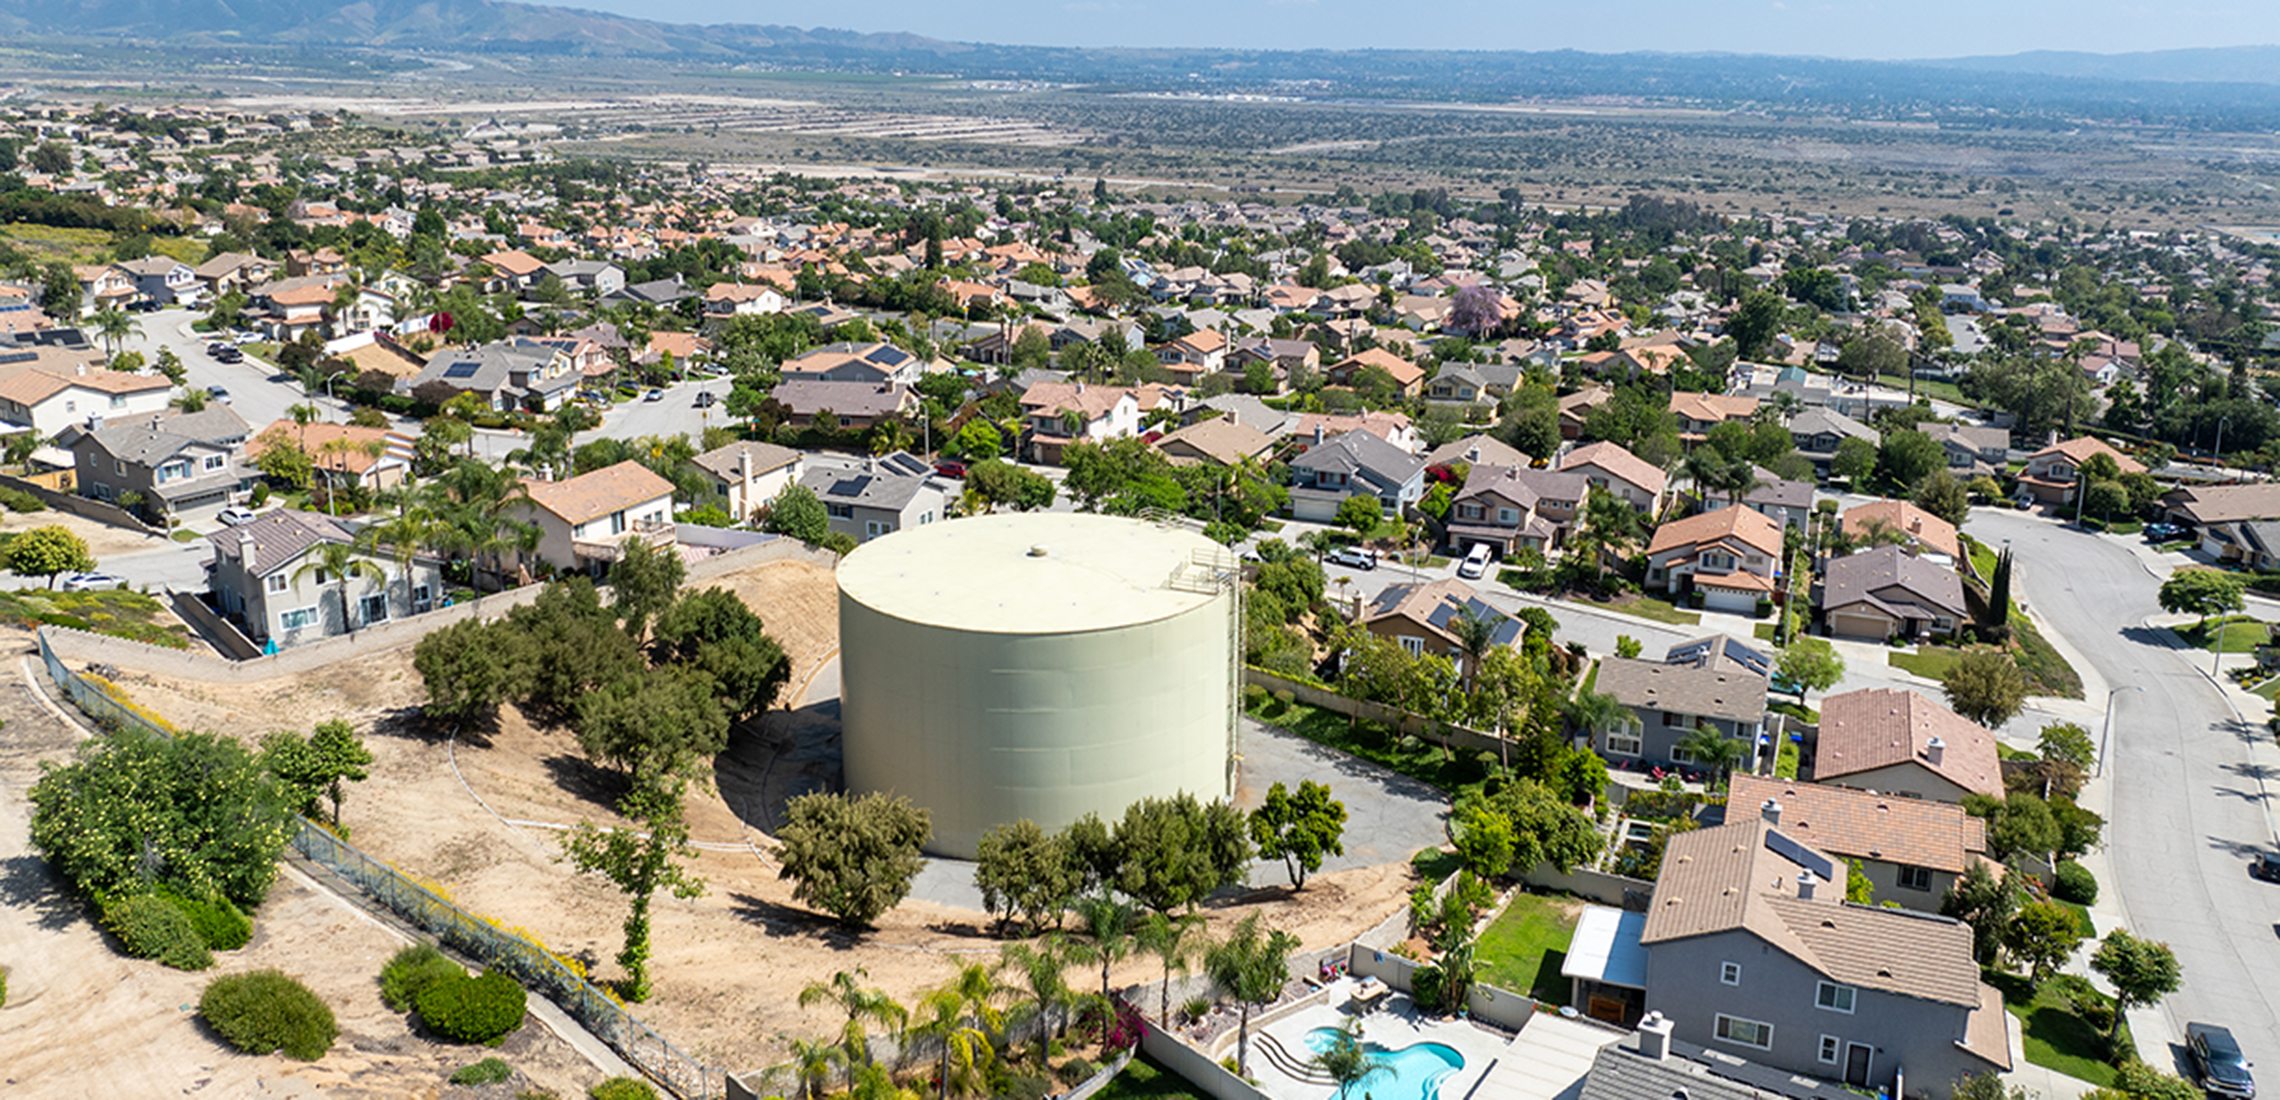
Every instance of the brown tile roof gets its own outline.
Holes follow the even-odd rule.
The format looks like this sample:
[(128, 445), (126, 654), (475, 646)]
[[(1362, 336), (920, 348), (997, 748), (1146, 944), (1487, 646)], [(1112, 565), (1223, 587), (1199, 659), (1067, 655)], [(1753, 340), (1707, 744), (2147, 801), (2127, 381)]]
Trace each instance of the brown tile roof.
[(37, 404), (73, 387), (114, 395), (169, 390), (171, 385), (164, 376), (134, 374), (103, 369), (91, 369), (81, 373), (71, 373), (34, 366), (17, 369), (0, 376), (0, 397), (27, 407)]
[(518, 277), (527, 276), (544, 269), (544, 262), (525, 252), (518, 250), (489, 253), (480, 259), (499, 271)]
[(1410, 361), (1382, 348), (1368, 348), (1332, 366), (1329, 371), (1343, 374), (1349, 371), (1358, 372), (1372, 366), (1379, 367), (1387, 371), (1398, 385), (1405, 388), (1422, 381), (1424, 377), (1423, 369)]
[(1881, 546), (1829, 561), (1824, 569), (1823, 608), (1832, 613), (1862, 602), (1897, 620), (1928, 620), (1943, 616), (1959, 621), (1968, 613), (1960, 578), (1953, 568), (1913, 556), (1896, 546)]
[[(1940, 704), (1910, 691), (1880, 688), (1855, 691), (1823, 699), (1814, 772), (1817, 783), (1913, 761), (1966, 790), (2000, 797), (2004, 792), (1994, 734)], [(1929, 743), (1935, 736), (1943, 742), (1939, 764), (1931, 763)]]
[(1668, 477), (1662, 470), (1611, 441), (1600, 441), (1577, 447), (1560, 462), (1560, 469), (1568, 470), (1587, 465), (1596, 466), (1606, 473), (1658, 496), (1668, 484)]
[[(1650, 554), (1687, 546), (1696, 546), (1732, 539), (1775, 558), (1779, 557), (1783, 542), (1780, 526), (1764, 515), (1749, 508), (1731, 507), (1703, 513), (1665, 524), (1657, 528), (1649, 548)], [(1697, 584), (1706, 583), (1713, 578), (1697, 576)]]
[(1626, 706), (1750, 723), (1759, 722), (1765, 713), (1768, 679), (1764, 676), (1739, 668), (1708, 668), (1631, 658), (1609, 657), (1602, 659), (1594, 690), (1611, 695)]
[(1898, 500), (1882, 500), (1861, 505), (1844, 512), (1840, 518), (1840, 528), (1845, 534), (1857, 536), (1875, 523), (1881, 523), (1895, 531), (1907, 534), (1927, 548), (1960, 560), (1961, 550), (1955, 526), (1908, 501)]
[(1758, 813), (1769, 798), (1780, 805), (1780, 828), (1809, 845), (1842, 857), (1877, 860), (1961, 874), (1973, 858), (1986, 853), (1985, 822), (1954, 804), (1889, 796), (1844, 788), (1766, 778), (1737, 772), (1730, 781), (1729, 816)]
[(615, 465), (557, 482), (524, 481), (533, 504), (574, 525), (672, 493), (673, 484), (632, 459)]
[[(414, 439), (390, 430), (335, 423), (312, 423), (304, 427), (289, 419), (279, 419), (266, 427), (245, 445), (245, 456), (250, 461), (266, 450), (272, 437), (300, 443), (317, 468), (362, 474), (380, 461), (364, 451), (364, 444), (378, 442), (382, 449), (381, 458), (394, 457), (408, 464), (413, 456)], [(336, 442), (344, 445), (344, 450), (329, 449)]]
[(1032, 385), (1020, 398), (1021, 409), (1030, 414), (1076, 411), (1091, 420), (1107, 415), (1130, 390), (1121, 387), (1088, 385), (1082, 383), (1041, 381)]
[(2122, 473), (2142, 473), (2147, 469), (2136, 460), (2094, 437), (2084, 436), (2050, 445), (2034, 453), (2029, 460), (2063, 455), (2078, 467), (2095, 454), (2106, 454), (2115, 458)]
[(1216, 416), (1184, 427), (1159, 439), (1156, 444), (1159, 450), (1176, 443), (1186, 445), (1207, 456), (1220, 465), (1234, 465), (1244, 459), (1262, 456), (1274, 446), (1272, 438), (1227, 416)]
[(1736, 419), (1746, 419), (1754, 414), (1759, 404), (1758, 398), (1753, 397), (1680, 391), (1670, 394), (1669, 410), (1683, 419), (1716, 423)]

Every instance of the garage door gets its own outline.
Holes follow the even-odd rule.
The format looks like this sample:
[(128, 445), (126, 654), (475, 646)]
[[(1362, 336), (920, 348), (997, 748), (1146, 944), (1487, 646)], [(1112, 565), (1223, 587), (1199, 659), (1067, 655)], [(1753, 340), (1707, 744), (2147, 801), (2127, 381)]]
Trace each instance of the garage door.
[(1297, 499), (1295, 495), (1291, 505), (1293, 517), (1303, 521), (1325, 523), (1334, 522), (1340, 499), (1323, 500), (1310, 497)]
[(1758, 597), (1755, 592), (1703, 587), (1705, 608), (1747, 614), (1754, 612)]
[(1843, 636), (1881, 641), (1889, 637), (1894, 628), (1892, 621), (1881, 616), (1853, 614), (1835, 614), (1830, 617), (1830, 627), (1833, 633)]

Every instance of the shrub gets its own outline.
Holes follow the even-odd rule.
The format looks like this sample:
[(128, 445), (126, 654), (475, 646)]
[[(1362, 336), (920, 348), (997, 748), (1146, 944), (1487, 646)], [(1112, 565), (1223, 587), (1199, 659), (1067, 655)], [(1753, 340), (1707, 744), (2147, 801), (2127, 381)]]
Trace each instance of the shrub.
[(38, 497), (28, 492), (11, 488), (0, 488), (0, 507), (5, 507), (8, 511), (20, 513), (33, 513), (45, 510), (46, 506)]
[(1244, 687), (1243, 692), (1245, 709), (1250, 710), (1260, 710), (1268, 696), (1267, 690), (1261, 685), (1251, 684)]
[(504, 972), (488, 971), (477, 977), (468, 977), (463, 973), (430, 983), (415, 1000), (421, 1021), (430, 1032), (448, 1041), (493, 1045), (521, 1026), (526, 1007), (526, 994), (522, 987)]
[(194, 899), (170, 890), (161, 890), (159, 896), (182, 912), (207, 948), (214, 951), (229, 951), (244, 947), (251, 940), (252, 926), (250, 919), (225, 898)]
[(1295, 693), (1287, 689), (1272, 692), (1277, 708), (1277, 713), (1285, 713), (1291, 708), (1295, 701)]
[(192, 971), (207, 969), (213, 965), (212, 955), (189, 916), (167, 900), (155, 894), (134, 894), (103, 905), (103, 924), (118, 938), (125, 953), (132, 957), (153, 959), (173, 968)]
[(1434, 966), (1424, 966), (1414, 971), (1411, 977), (1413, 999), (1418, 1011), (1437, 1014), (1441, 1009), (1445, 991), (1445, 976), (1439, 968)]
[(2086, 906), (2095, 904), (2099, 893), (2099, 886), (2092, 872), (2078, 862), (2066, 859), (2059, 864), (2052, 889), (2053, 896), (2060, 900)]
[(1082, 1057), (1076, 1057), (1063, 1063), (1055, 1069), (1055, 1075), (1063, 1084), (1073, 1086), (1083, 1082), (1099, 1071), (1101, 1067)]
[(339, 1033), (332, 1010), (302, 983), (274, 969), (220, 977), (209, 983), (199, 1001), (199, 1013), (221, 1038), (240, 1051), (257, 1055), (279, 1052), (297, 1060), (314, 1061), (323, 1056)]
[(1209, 997), (1200, 995), (1189, 998), (1182, 1003), (1180, 1011), (1183, 1016), (1190, 1020), (1199, 1020), (1211, 1010), (1212, 1003)]
[(4, 968), (0, 968), (0, 1007), (5, 1007), (7, 996), (7, 983), (8, 971)]
[(383, 968), (380, 977), (383, 1001), (392, 1011), (409, 1012), (415, 1007), (422, 992), (435, 982), (453, 977), (465, 977), (465, 969), (444, 955), (432, 945), (419, 944), (399, 950)]
[(616, 1077), (604, 1081), (590, 1088), (588, 1092), (589, 1100), (657, 1100), (657, 1093), (647, 1082), (631, 1077)]
[(450, 1083), (464, 1085), (479, 1085), (503, 1082), (511, 1076), (513, 1071), (509, 1064), (497, 1057), (488, 1057), (477, 1062), (461, 1068), (452, 1074), (449, 1079)]

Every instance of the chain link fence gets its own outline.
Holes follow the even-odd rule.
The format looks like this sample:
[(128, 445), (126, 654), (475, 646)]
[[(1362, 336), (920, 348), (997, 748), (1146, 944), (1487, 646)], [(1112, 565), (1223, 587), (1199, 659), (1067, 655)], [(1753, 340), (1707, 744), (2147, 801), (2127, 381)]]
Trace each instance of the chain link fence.
[[(291, 847), (360, 890), (395, 915), (464, 954), (512, 976), (527, 989), (551, 1000), (624, 1058), (682, 1100), (714, 1100), (729, 1094), (724, 1071), (703, 1065), (652, 1030), (584, 976), (580, 965), (552, 953), (523, 933), (466, 911), (432, 888), (363, 853), (315, 823), (302, 818)], [(175, 730), (163, 718), (131, 702), (107, 683), (92, 682), (67, 668), (50, 647), (43, 629), (38, 644), (49, 675), (83, 713), (107, 730), (137, 729), (169, 738)]]

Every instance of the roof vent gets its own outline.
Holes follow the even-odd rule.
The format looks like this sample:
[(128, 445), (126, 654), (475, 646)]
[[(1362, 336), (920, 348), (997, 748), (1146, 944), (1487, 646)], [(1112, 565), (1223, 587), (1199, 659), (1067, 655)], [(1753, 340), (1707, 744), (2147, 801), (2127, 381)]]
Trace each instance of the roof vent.
[(1936, 767), (1941, 763), (1945, 746), (1944, 739), (1934, 736), (1927, 741), (1925, 748), (1927, 762)]
[(1049, 550), (1048, 545), (1040, 543), (1041, 544), (1033, 544), (1027, 551), (1028, 556), (1035, 558), (1040, 558), (1048, 556)]

